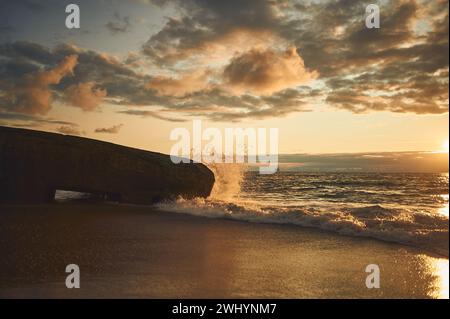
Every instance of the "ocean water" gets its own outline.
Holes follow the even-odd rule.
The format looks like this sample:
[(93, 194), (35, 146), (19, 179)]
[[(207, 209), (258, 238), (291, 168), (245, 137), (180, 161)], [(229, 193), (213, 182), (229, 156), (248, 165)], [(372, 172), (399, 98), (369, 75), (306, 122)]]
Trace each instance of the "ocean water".
[(159, 208), (163, 210), (213, 218), (225, 218), (257, 223), (271, 223), (293, 225), (300, 227), (310, 227), (348, 236), (365, 237), (412, 246), (448, 257), (449, 249), (449, 174), (411, 173), (325, 173), (281, 172), (270, 175), (261, 175), (257, 172), (247, 171), (238, 166), (211, 167), (215, 171), (216, 181), (211, 197), (204, 199), (185, 200), (181, 198), (174, 202), (159, 203)]

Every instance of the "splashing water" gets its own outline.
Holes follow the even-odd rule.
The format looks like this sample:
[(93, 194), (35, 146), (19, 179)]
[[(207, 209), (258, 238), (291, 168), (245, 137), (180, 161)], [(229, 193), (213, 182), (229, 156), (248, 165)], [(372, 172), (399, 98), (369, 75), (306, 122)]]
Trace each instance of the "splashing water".
[(216, 163), (208, 164), (207, 166), (212, 170), (215, 176), (215, 182), (209, 199), (213, 200), (222, 201), (230, 201), (235, 200), (239, 197), (241, 190), (241, 185), (244, 179), (245, 167), (243, 164), (230, 163), (230, 164)]

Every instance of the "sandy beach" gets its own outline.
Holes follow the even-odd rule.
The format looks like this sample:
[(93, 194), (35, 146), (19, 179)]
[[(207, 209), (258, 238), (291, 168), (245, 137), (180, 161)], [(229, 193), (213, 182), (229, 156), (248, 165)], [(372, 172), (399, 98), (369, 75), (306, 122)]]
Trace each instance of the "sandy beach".
[[(86, 297), (99, 298), (133, 297), (142, 298), (435, 298), (448, 297), (448, 259), (431, 255), (410, 247), (368, 239), (340, 236), (312, 229), (285, 225), (258, 224), (220, 219), (213, 219), (159, 211), (153, 207), (109, 204), (60, 203), (51, 205), (29, 206), (0, 206), (0, 298), (82, 298)], [(65, 266), (73, 263), (79, 265), (81, 273), (81, 289), (67, 289), (65, 285)], [(368, 289), (365, 285), (365, 267), (369, 264), (378, 264), (381, 271), (381, 289)]]

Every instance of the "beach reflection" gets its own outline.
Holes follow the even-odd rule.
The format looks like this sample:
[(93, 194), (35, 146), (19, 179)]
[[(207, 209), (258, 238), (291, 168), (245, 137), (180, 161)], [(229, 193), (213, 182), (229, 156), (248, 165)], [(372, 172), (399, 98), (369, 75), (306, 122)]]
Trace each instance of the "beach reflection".
[(440, 195), (441, 197), (445, 202), (444, 206), (439, 209), (438, 212), (438, 213), (447, 217), (449, 217), (449, 194), (444, 194), (446, 195)]
[(429, 297), (433, 298), (444, 299), (449, 299), (449, 259), (428, 257), (424, 255), (422, 255), (427, 268), (426, 271), (430, 274), (433, 279), (430, 283)]
[(445, 299), (449, 299), (449, 260), (447, 259), (435, 259), (434, 261), (434, 265), (437, 277), (438, 277), (438, 286), (436, 292), (436, 297), (439, 298)]

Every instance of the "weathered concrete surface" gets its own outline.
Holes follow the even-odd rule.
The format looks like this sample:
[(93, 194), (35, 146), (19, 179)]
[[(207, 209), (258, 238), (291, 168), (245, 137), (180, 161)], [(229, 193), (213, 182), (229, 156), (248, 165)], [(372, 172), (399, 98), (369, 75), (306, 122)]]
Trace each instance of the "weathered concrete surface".
[(214, 175), (204, 164), (173, 164), (168, 155), (140, 150), (100, 141), (72, 136), (23, 129), (0, 127), (0, 203), (39, 203), (53, 201), (56, 189), (95, 193), (120, 202), (137, 203), (149, 203), (174, 198), (180, 195), (186, 198), (199, 197), (208, 197), (214, 184)]

